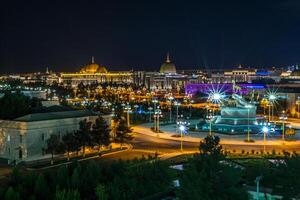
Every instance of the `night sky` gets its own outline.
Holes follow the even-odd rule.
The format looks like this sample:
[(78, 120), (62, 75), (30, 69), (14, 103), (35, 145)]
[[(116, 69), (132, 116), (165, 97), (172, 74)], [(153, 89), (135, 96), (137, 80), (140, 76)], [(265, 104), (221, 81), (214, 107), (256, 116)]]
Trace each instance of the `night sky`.
[(245, 66), (278, 66), (295, 64), (300, 62), (300, 0), (246, 0), (234, 1), (228, 0), (216, 1), (212, 0), (202, 1), (175, 0), (171, 1), (163, 0), (159, 1), (149, 0), (132, 1), (128, 0), (84, 1), (51, 1), (9, 0), (1, 2), (0, 57), (0, 73), (43, 71), (47, 67), (55, 71), (77, 71), (83, 65), (90, 62), (90, 57), (94, 55), (96, 63), (108, 66), (108, 70), (158, 70), (160, 65), (165, 59), (166, 52), (170, 52), (171, 58), (179, 69), (196, 69), (212, 67), (217, 68), (227, 68), (241, 64)]

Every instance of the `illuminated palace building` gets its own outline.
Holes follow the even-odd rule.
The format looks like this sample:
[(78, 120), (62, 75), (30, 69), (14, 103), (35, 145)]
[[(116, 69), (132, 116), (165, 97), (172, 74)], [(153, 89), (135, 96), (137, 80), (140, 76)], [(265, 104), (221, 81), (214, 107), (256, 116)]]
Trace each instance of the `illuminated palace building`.
[(102, 83), (125, 84), (129, 84), (133, 83), (137, 86), (142, 87), (146, 87), (147, 89), (164, 91), (169, 90), (176, 90), (183, 89), (186, 84), (193, 83), (202, 83), (206, 80), (206, 76), (200, 71), (194, 70), (189, 70), (178, 72), (177, 71), (174, 63), (172, 63), (168, 54), (166, 60), (163, 64), (162, 64), (159, 71), (124, 71), (112, 72), (108, 71), (106, 67), (99, 65), (95, 63), (93, 57), (91, 63), (81, 68), (80, 72), (74, 73), (61, 73), (59, 79), (59, 83), (62, 83), (67, 86), (76, 87), (81, 83), (85, 85), (95, 83)]
[(106, 67), (102, 66), (99, 65), (94, 62), (94, 58), (92, 57), (92, 63), (85, 66), (77, 73), (61, 73), (60, 75), (59, 82), (65, 84), (63, 85), (68, 85), (74, 87), (78, 86), (78, 84), (82, 83), (86, 85), (94, 83), (107, 83), (124, 84), (128, 84), (133, 83), (133, 72), (129, 71), (125, 71), (111, 72), (106, 69)]
[(145, 86), (147, 89), (152, 90), (166, 91), (169, 90), (179, 90), (184, 88), (186, 84), (197, 83), (202, 83), (206, 81), (206, 76), (202, 71), (198, 70), (193, 70), (177, 71), (175, 64), (171, 62), (169, 55), (167, 55), (165, 62), (161, 64), (159, 71), (138, 71), (134, 72), (134, 83), (139, 86)]

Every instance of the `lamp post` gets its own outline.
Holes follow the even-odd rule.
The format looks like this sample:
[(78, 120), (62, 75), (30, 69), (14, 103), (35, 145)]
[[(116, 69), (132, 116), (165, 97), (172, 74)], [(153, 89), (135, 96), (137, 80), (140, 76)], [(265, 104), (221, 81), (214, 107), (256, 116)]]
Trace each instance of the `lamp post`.
[(247, 120), (248, 118), (247, 122), (248, 120), (247, 127), (247, 142), (250, 142), (250, 127), (249, 129), (250, 124), (249, 117), (250, 119), (249, 114), (250, 108), (253, 106), (248, 104), (245, 106), (247, 108), (248, 116)]
[(151, 106), (148, 108), (149, 112), (149, 122), (151, 122), (151, 115), (153, 108)]
[(262, 128), (262, 131), (264, 135), (264, 151), (263, 151), (265, 155), (266, 149), (266, 135), (269, 131), (269, 128), (265, 126)]
[(174, 104), (176, 107), (176, 133), (178, 130), (178, 121), (179, 117), (178, 112), (178, 107), (182, 104), (180, 102), (176, 101), (175, 100)]
[[(269, 121), (273, 121), (274, 107), (274, 102), (276, 99), (277, 98), (275, 94), (270, 94), (268, 97), (269, 101), (269, 105), (270, 107), (271, 106), (270, 108), (269, 106), (269, 109)], [(272, 116), (270, 120), (270, 110), (271, 112), (272, 111), (272, 113), (271, 117)], [(272, 110), (271, 111), (271, 108), (272, 106)]]
[(183, 152), (183, 133), (187, 132), (187, 126), (190, 124), (185, 121), (180, 121), (178, 122), (177, 123), (179, 127), (181, 139), (180, 146), (180, 151)]
[[(208, 99), (211, 103), (215, 104), (220, 105), (221, 101), (222, 103), (223, 94), (219, 92), (211, 92), (209, 95)], [(214, 107), (213, 109), (213, 116), (214, 114)]]
[(161, 111), (159, 107), (160, 106), (158, 106), (154, 114), (154, 118), (156, 119), (155, 124), (155, 128), (153, 129), (157, 132), (157, 136), (159, 136), (160, 129), (160, 125), (159, 118), (162, 117)]
[(169, 110), (170, 112), (169, 115), (170, 113), (169, 117), (169, 121), (171, 124), (172, 120), (172, 101), (174, 98), (175, 97), (172, 96), (168, 97), (168, 98), (170, 105)]
[(131, 107), (129, 103), (127, 103), (127, 104), (124, 109), (125, 109), (125, 111), (127, 114), (127, 126), (130, 127), (130, 115), (129, 115), (131, 111)]
[(153, 99), (152, 101), (154, 105), (154, 113), (156, 110), (156, 105), (158, 102), (158, 100), (157, 99)]
[(282, 115), (278, 118), (282, 121), (282, 141), (284, 145), (285, 137), (285, 122), (287, 119), (287, 115), (286, 117), (285, 111), (282, 111)]

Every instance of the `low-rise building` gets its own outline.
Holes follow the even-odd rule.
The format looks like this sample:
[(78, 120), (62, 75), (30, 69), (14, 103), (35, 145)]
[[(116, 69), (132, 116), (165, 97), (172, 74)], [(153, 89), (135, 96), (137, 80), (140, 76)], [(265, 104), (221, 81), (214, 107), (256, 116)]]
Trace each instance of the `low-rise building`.
[[(0, 120), (0, 158), (7, 160), (8, 163), (32, 160), (41, 158), (45, 155), (46, 141), (52, 134), (58, 134), (61, 138), (65, 133), (73, 132), (79, 129), (79, 122), (85, 119), (93, 122), (97, 119), (99, 114), (88, 110), (79, 110), (73, 111), (54, 112), (30, 114), (11, 120)], [(111, 115), (100, 115), (106, 120), (109, 125), (111, 124)]]

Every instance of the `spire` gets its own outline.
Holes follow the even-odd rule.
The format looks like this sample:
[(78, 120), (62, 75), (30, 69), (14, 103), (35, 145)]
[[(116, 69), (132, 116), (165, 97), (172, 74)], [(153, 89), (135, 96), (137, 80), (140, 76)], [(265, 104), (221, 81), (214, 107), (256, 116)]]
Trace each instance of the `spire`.
[(172, 62), (170, 60), (169, 52), (167, 53), (166, 62), (168, 63)]
[(46, 69), (46, 74), (49, 74), (49, 70), (47, 66)]
[(96, 63), (94, 61), (94, 56), (92, 56), (91, 61), (92, 64)]

